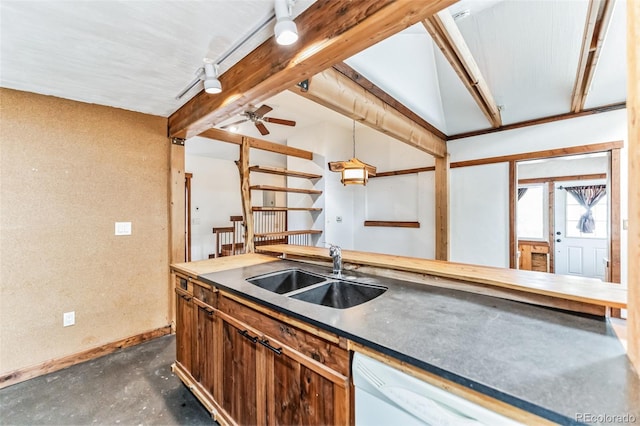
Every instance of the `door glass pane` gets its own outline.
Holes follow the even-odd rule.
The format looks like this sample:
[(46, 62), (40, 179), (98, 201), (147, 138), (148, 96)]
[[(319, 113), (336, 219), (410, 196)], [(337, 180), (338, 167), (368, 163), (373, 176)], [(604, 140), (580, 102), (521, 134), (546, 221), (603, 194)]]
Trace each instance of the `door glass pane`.
[(597, 204), (591, 208), (592, 214), (595, 221), (595, 229), (593, 233), (582, 233), (578, 227), (580, 218), (587, 210), (572, 196), (567, 193), (566, 200), (566, 236), (574, 238), (596, 238), (607, 239), (607, 233), (608, 223), (607, 195), (603, 196)]

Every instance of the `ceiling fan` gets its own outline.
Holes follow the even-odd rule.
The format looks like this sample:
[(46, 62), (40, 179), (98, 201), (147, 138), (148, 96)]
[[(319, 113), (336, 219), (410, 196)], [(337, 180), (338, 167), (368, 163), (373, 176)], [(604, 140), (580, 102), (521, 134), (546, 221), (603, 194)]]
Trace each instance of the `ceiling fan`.
[(297, 122), (273, 117), (265, 117), (264, 115), (269, 113), (273, 108), (265, 104), (255, 109), (245, 110), (241, 115), (245, 116), (245, 119), (234, 122), (221, 126), (221, 129), (226, 129), (241, 123), (249, 121), (253, 122), (260, 133), (264, 136), (270, 133), (264, 123), (271, 123), (289, 126), (295, 126)]

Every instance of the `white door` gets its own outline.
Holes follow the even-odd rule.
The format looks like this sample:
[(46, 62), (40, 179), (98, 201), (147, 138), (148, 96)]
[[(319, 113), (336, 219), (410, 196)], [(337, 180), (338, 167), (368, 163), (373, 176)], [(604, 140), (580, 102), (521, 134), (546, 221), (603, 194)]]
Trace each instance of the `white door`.
[(582, 234), (576, 227), (577, 221), (584, 210), (574, 198), (563, 187), (599, 184), (607, 184), (603, 181), (580, 181), (555, 183), (555, 207), (554, 222), (555, 254), (554, 258), (555, 273), (605, 279), (606, 266), (605, 261), (608, 257), (608, 242), (607, 229), (608, 218), (607, 195), (603, 198), (592, 209), (596, 223), (596, 231), (592, 234)]

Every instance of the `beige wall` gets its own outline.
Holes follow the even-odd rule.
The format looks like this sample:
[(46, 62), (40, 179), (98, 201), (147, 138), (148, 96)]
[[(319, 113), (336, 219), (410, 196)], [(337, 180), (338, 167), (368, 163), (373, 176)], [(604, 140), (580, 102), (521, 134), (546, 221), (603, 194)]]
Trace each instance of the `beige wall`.
[[(168, 184), (169, 144), (166, 134), (166, 118), (5, 89), (0, 89), (1, 112), (0, 151), (0, 374), (65, 356), (167, 325), (169, 321), (168, 226)], [(132, 236), (114, 236), (115, 221), (132, 221)], [(76, 325), (62, 328), (63, 312), (76, 311)]]

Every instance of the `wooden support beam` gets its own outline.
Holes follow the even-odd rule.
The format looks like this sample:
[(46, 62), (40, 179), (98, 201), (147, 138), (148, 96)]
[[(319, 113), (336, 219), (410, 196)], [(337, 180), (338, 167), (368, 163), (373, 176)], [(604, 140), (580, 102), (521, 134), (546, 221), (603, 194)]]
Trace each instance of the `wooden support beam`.
[(449, 260), (450, 252), (449, 208), (449, 172), (450, 174), (449, 154), (441, 158), (436, 158), (435, 171), (435, 230), (435, 260)]
[(576, 113), (572, 112), (536, 119), (524, 121), (503, 126), (496, 128), (486, 129), (468, 132), (452, 135), (447, 137), (447, 141), (493, 133), (521, 128), (574, 118), (612, 111), (626, 108), (626, 102), (619, 103), (613, 104), (581, 111)]
[[(171, 141), (170, 150), (169, 191), (170, 202), (169, 209), (169, 213), (170, 263), (178, 263), (185, 262), (187, 258), (186, 242), (185, 175), (185, 167), (184, 144), (183, 140), (176, 139)], [(168, 285), (167, 289), (169, 296), (168, 304), (169, 320), (175, 324), (175, 293), (173, 290), (175, 281), (172, 273)]]
[(390, 106), (408, 118), (429, 131), (438, 137), (444, 140), (446, 139), (446, 135), (442, 132), (387, 93), (375, 84), (363, 76), (354, 69), (345, 63), (341, 62), (332, 66), (335, 70), (341, 73), (366, 90), (371, 93)]
[(609, 151), (613, 149), (619, 149), (623, 147), (623, 141), (614, 141), (610, 142), (600, 143), (562, 148), (555, 148), (546, 150), (501, 156), (454, 162), (449, 166), (452, 168), (464, 167), (513, 161), (531, 160), (544, 158), (559, 157), (570, 155), (574, 155)]
[(615, 0), (590, 0), (588, 9), (579, 61), (571, 101), (571, 111), (578, 112), (583, 109), (589, 91), (605, 38), (607, 32), (611, 21)]
[(515, 161), (509, 161), (509, 215), (510, 219), (509, 224), (509, 268), (513, 269), (517, 269), (518, 262), (517, 255), (517, 237), (516, 233), (517, 213), (517, 166)]
[(408, 27), (453, 4), (456, 0), (360, 0), (353, 2), (330, 0), (318, 0), (294, 20), (301, 30), (299, 40), (292, 47), (284, 47), (277, 44), (274, 37), (270, 38), (221, 75), (222, 93), (211, 96), (202, 91), (169, 117), (169, 135), (186, 138), (197, 135), (211, 126), (231, 117), (246, 108), (249, 103), (258, 103), (286, 89)]
[(489, 122), (495, 128), (500, 127), (502, 123), (500, 112), (484, 78), (452, 16), (448, 10), (444, 10), (423, 21), (423, 25), (442, 52)]
[(250, 148), (258, 149), (285, 155), (311, 160), (313, 159), (313, 154), (312, 152), (268, 141), (256, 138), (249, 137), (216, 128), (211, 128), (198, 135), (200, 136), (224, 142), (241, 145), (243, 138), (248, 139)]
[(251, 207), (251, 194), (249, 178), (249, 153), (250, 149), (249, 138), (243, 138), (240, 150), (239, 161), (237, 162), (240, 178), (242, 206), (244, 221), (244, 235), (245, 253), (255, 253), (254, 240), (254, 230), (253, 215)]
[(609, 267), (610, 274), (609, 281), (615, 283), (621, 283), (621, 219), (620, 215), (621, 191), (620, 172), (621, 154), (620, 149), (613, 149), (610, 154), (609, 179), (609, 197), (611, 209), (610, 228)]
[(291, 89), (293, 92), (357, 121), (375, 130), (379, 131), (436, 157), (443, 157), (446, 152), (446, 142), (405, 116), (365, 89), (332, 67), (310, 78), (308, 90), (303, 91), (298, 88)]
[(628, 86), (627, 91), (629, 133), (628, 138), (628, 180), (629, 184), (628, 193), (628, 210), (629, 214), (628, 223), (628, 320), (628, 355), (635, 367), (636, 371), (640, 376), (640, 262), (636, 261), (640, 258), (640, 185), (636, 184), (640, 181), (640, 42), (640, 1), (627, 1), (627, 76)]

